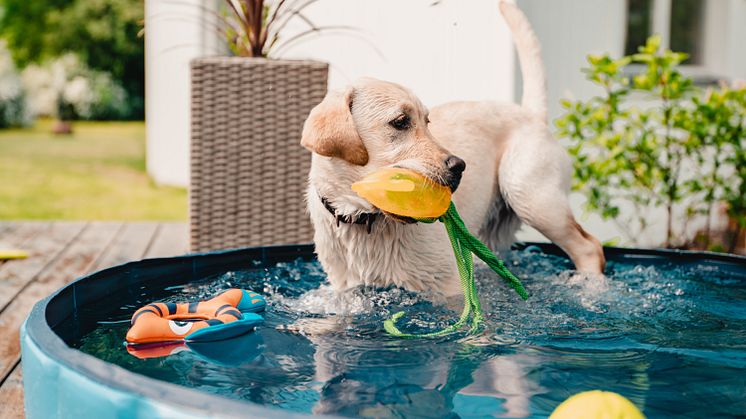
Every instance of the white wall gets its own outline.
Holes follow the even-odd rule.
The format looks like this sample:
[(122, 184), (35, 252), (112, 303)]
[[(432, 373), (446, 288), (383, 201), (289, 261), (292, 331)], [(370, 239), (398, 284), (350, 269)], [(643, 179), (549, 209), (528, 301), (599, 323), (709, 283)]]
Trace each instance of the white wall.
[(733, 80), (746, 80), (746, 0), (708, 0), (705, 7), (705, 58), (708, 71), (715, 75)]
[[(626, 29), (626, 0), (564, 0), (560, 1), (542, 0), (516, 0), (530, 20), (542, 44), (542, 53), (546, 66), (551, 119), (556, 119), (561, 113), (560, 99), (567, 97), (580, 99), (589, 97), (598, 92), (594, 86), (586, 80), (580, 69), (587, 66), (586, 55), (607, 53), (617, 57), (623, 55)], [(704, 10), (704, 42), (705, 66), (692, 74), (707, 75), (729, 79), (746, 79), (746, 0), (706, 0)], [(520, 97), (520, 83), (516, 83), (516, 96)]]
[[(591, 83), (587, 82), (581, 68), (587, 66), (586, 55), (591, 54), (608, 53), (618, 57), (624, 53), (626, 0), (566, 0), (558, 1), (536, 0), (518, 0), (517, 3), (529, 18), (542, 45), (542, 55), (546, 69), (549, 104), (550, 126), (561, 113), (560, 99), (565, 98), (585, 99), (599, 93)], [(618, 239), (624, 237), (613, 223), (605, 221), (595, 214), (585, 214), (581, 206), (585, 200), (581, 194), (572, 194), (571, 205), (581, 224), (590, 232), (603, 241)], [(522, 240), (545, 240), (541, 234), (530, 228), (524, 227), (518, 237)], [(521, 95), (520, 77), (515, 86), (517, 98)]]
[(344, 86), (361, 76), (370, 76), (400, 83), (409, 87), (430, 107), (451, 100), (513, 100), (515, 73), (513, 48), (508, 29), (501, 18), (497, 2), (493, 0), (470, 0), (467, 7), (463, 1), (446, 0), (432, 7), (433, 0), (321, 0), (308, 10), (307, 16), (318, 26), (344, 24), (358, 29), (351, 34), (324, 34), (312, 37), (283, 54), (285, 58), (311, 58), (331, 62), (330, 87), (334, 89)]
[(157, 183), (186, 186), (189, 179), (190, 97), (189, 63), (192, 58), (219, 53), (220, 49), (210, 25), (208, 7), (214, 3), (197, 0), (145, 0), (146, 99), (147, 171)]
[[(514, 91), (514, 56), (507, 28), (500, 18), (497, 3), (492, 0), (471, 0), (468, 8), (458, 1), (449, 0), (432, 7), (433, 0), (320, 0), (304, 13), (318, 26), (347, 25), (358, 29), (351, 33), (331, 33), (310, 37), (281, 53), (280, 58), (308, 58), (330, 62), (330, 88), (341, 88), (360, 76), (370, 76), (397, 82), (412, 88), (428, 106), (455, 99), (512, 100)], [(189, 177), (189, 61), (197, 56), (214, 55), (218, 51), (210, 24), (210, 14), (201, 10), (208, 2), (197, 0), (146, 0), (146, 101), (148, 171), (158, 183), (187, 186)], [(305, 28), (301, 25), (289, 26), (286, 37)]]
[[(585, 80), (585, 76), (579, 69), (587, 66), (586, 55), (592, 54), (608, 53), (618, 57), (624, 53), (626, 0), (566, 0), (558, 1), (536, 0), (518, 0), (518, 4), (528, 17), (542, 45), (542, 55), (546, 66), (550, 116), (552, 120), (560, 115), (561, 107), (558, 101), (564, 97), (586, 98), (597, 93), (593, 86)], [(518, 82), (515, 86), (518, 98), (521, 86)]]

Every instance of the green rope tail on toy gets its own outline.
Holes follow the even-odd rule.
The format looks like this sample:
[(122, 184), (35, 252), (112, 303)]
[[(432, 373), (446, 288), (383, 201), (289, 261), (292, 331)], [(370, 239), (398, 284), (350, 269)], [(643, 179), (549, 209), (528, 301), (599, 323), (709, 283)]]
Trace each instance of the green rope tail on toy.
[[(453, 248), (464, 296), (464, 308), (458, 321), (440, 331), (422, 334), (410, 334), (401, 332), (396, 326), (396, 322), (405, 315), (404, 311), (395, 313), (392, 317), (384, 322), (384, 329), (392, 336), (404, 338), (426, 338), (437, 337), (452, 333), (460, 329), (473, 313), (469, 334), (477, 331), (483, 319), (482, 309), (477, 294), (474, 275), (473, 253), (482, 260), (508, 283), (524, 300), (528, 298), (528, 294), (518, 278), (507, 269), (502, 260), (498, 259), (490, 249), (469, 232), (452, 202), (447, 211), (438, 220), (444, 223), (447, 232)], [(419, 221), (428, 222), (434, 222), (434, 219)]]

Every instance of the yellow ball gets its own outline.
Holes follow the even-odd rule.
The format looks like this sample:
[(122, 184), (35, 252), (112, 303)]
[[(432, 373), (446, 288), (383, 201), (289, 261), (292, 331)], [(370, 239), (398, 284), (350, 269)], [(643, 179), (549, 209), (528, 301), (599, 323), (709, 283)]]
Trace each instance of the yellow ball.
[(646, 419), (640, 411), (634, 404), (624, 397), (616, 393), (598, 390), (593, 390), (580, 393), (572, 396), (559, 405), (550, 416), (550, 419)]

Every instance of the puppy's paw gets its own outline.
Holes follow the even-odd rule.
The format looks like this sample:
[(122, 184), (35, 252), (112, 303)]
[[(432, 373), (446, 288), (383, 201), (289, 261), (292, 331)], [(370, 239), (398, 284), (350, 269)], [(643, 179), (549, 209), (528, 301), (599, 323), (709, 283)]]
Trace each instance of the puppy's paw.
[(293, 323), (285, 325), (280, 325), (276, 327), (276, 330), (307, 336), (322, 336), (340, 332), (344, 330), (344, 322), (337, 316), (329, 316), (331, 317), (319, 318), (307, 318), (299, 319)]
[(609, 288), (609, 279), (603, 274), (580, 272), (575, 271), (570, 277), (567, 282), (568, 285), (573, 286), (580, 287), (584, 293), (595, 294), (601, 293), (607, 291)]
[(605, 275), (601, 274), (586, 273), (580, 272), (575, 272), (570, 274), (569, 278), (565, 283), (573, 288), (576, 297), (580, 305), (586, 309), (593, 312), (602, 313), (607, 310), (605, 302), (607, 298), (604, 294), (611, 288), (610, 280)]

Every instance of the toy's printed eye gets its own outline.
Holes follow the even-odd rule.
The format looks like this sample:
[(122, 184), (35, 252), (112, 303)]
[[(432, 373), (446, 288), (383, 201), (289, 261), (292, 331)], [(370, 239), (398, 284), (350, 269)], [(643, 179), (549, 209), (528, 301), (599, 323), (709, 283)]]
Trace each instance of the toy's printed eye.
[(169, 322), (169, 326), (172, 332), (177, 335), (184, 335), (190, 331), (192, 327), (193, 323), (191, 322), (186, 322), (170, 320)]
[(411, 121), (408, 115), (402, 115), (389, 122), (389, 124), (393, 127), (398, 130), (405, 130), (411, 127)]

